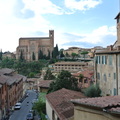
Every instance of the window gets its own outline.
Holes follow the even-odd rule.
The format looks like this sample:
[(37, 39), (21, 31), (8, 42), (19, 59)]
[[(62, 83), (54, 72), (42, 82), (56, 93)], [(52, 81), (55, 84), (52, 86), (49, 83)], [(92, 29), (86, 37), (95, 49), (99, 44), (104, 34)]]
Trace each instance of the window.
[(104, 81), (107, 81), (107, 78), (105, 73), (103, 77)]
[(102, 56), (102, 64), (107, 64), (107, 56)]
[(112, 55), (109, 55), (109, 65), (112, 65)]
[(120, 68), (120, 54), (118, 57), (119, 64), (118, 62)]
[(53, 110), (52, 113), (52, 120), (55, 120), (55, 114)]
[(117, 89), (115, 87), (113, 91), (114, 95), (117, 95)]
[(96, 56), (96, 63), (99, 64), (100, 64), (100, 56)]
[(116, 73), (114, 73), (114, 81), (116, 78)]
[(100, 80), (100, 73), (97, 73), (97, 79)]

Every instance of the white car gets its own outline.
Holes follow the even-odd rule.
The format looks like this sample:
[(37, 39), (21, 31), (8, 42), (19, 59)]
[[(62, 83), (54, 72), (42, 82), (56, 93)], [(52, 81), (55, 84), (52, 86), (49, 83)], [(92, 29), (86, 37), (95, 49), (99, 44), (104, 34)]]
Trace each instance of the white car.
[(21, 108), (21, 102), (20, 104), (19, 102), (15, 104), (14, 109), (16, 110)]

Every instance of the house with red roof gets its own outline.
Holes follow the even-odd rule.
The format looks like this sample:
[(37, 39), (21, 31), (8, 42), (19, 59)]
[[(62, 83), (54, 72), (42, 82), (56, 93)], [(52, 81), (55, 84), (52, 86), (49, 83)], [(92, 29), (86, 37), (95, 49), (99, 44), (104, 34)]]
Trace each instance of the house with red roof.
[(54, 81), (52, 80), (42, 80), (41, 82), (40, 80), (39, 86), (38, 84), (39, 90), (40, 92), (44, 92), (47, 93), (51, 83)]
[(120, 120), (120, 96), (107, 96), (103, 97), (89, 98), (77, 99), (71, 100), (74, 105), (74, 120)]
[[(82, 70), (84, 71), (80, 71), (76, 73), (71, 74), (74, 76), (74, 77), (78, 79), (78, 84), (79, 88), (86, 88), (90, 86), (94, 81), (93, 76), (94, 78), (94, 71), (92, 70)], [(83, 75), (83, 78), (80, 78), (80, 75)]]
[(48, 94), (46, 96), (46, 112), (49, 119), (50, 120), (73, 120), (74, 112), (74, 106), (72, 102), (71, 103), (71, 99), (85, 98), (85, 96), (80, 92), (75, 91), (66, 89), (64, 88), (63, 88), (59, 90)]

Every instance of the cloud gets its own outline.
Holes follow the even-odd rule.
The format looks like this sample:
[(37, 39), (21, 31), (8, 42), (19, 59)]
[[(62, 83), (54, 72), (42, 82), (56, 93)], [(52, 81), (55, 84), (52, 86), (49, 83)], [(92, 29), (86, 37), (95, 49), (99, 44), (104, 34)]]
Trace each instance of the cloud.
[(28, 0), (30, 1), (26, 0), (23, 0), (23, 2), (25, 5), (25, 6), (22, 10), (22, 12), (24, 12), (28, 9), (34, 11), (34, 12), (36, 15), (49, 14), (49, 13), (53, 14), (60, 15), (64, 13), (64, 10), (60, 7), (54, 4), (49, 0)]
[(60, 48), (64, 48), (66, 49), (71, 46), (82, 47), (90, 47), (99, 46), (97, 45), (103, 46), (105, 47), (109, 45), (114, 44), (114, 43), (116, 40), (116, 26), (112, 26), (110, 27), (106, 26), (102, 26), (92, 31), (91, 33), (87, 34), (71, 33), (64, 33), (60, 34), (63, 35), (59, 38), (56, 38)]
[(102, 1), (100, 0), (65, 0), (65, 3), (66, 7), (72, 10), (77, 10), (84, 11), (82, 10), (86, 11), (84, 10), (90, 10), (88, 9), (96, 7), (99, 3), (100, 5)]

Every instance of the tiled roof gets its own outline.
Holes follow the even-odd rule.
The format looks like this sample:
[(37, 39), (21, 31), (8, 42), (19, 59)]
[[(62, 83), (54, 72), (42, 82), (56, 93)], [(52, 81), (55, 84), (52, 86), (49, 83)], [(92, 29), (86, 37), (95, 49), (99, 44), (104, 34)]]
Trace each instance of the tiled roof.
[(63, 88), (59, 90), (52, 93), (46, 95), (46, 97), (53, 110), (54, 110), (59, 117), (60, 120), (67, 120), (71, 117), (73, 117), (74, 113), (74, 106), (72, 102), (70, 102), (71, 99), (75, 99), (80, 98), (78, 99), (82, 98), (86, 98), (85, 97), (82, 93), (70, 90)]
[(34, 82), (38, 80), (38, 78), (28, 78), (27, 81), (30, 82)]
[(23, 79), (24, 76), (19, 74), (16, 74), (12, 76), (8, 76), (7, 84), (10, 85), (14, 83), (14, 82), (17, 83), (22, 79)]
[(80, 76), (78, 75), (83, 74), (84, 77), (91, 78), (94, 74), (94, 72), (90, 70), (84, 70), (86, 71), (82, 71), (77, 73), (73, 73), (72, 75), (76, 76)]
[(104, 96), (106, 97), (102, 97), (90, 98), (80, 99), (72, 100), (73, 103), (81, 104), (82, 105), (94, 107), (103, 109), (109, 112), (116, 113), (116, 112), (120, 114), (120, 96)]
[(0, 84), (2, 84), (6, 83), (6, 82), (8, 79), (8, 77), (4, 75), (0, 75)]
[(40, 87), (49, 88), (51, 82), (53, 82), (53, 80), (42, 80), (44, 81), (40, 81), (39, 86)]
[(15, 71), (15, 70), (7, 68), (4, 68), (0, 69), (0, 75), (3, 74), (9, 74)]

